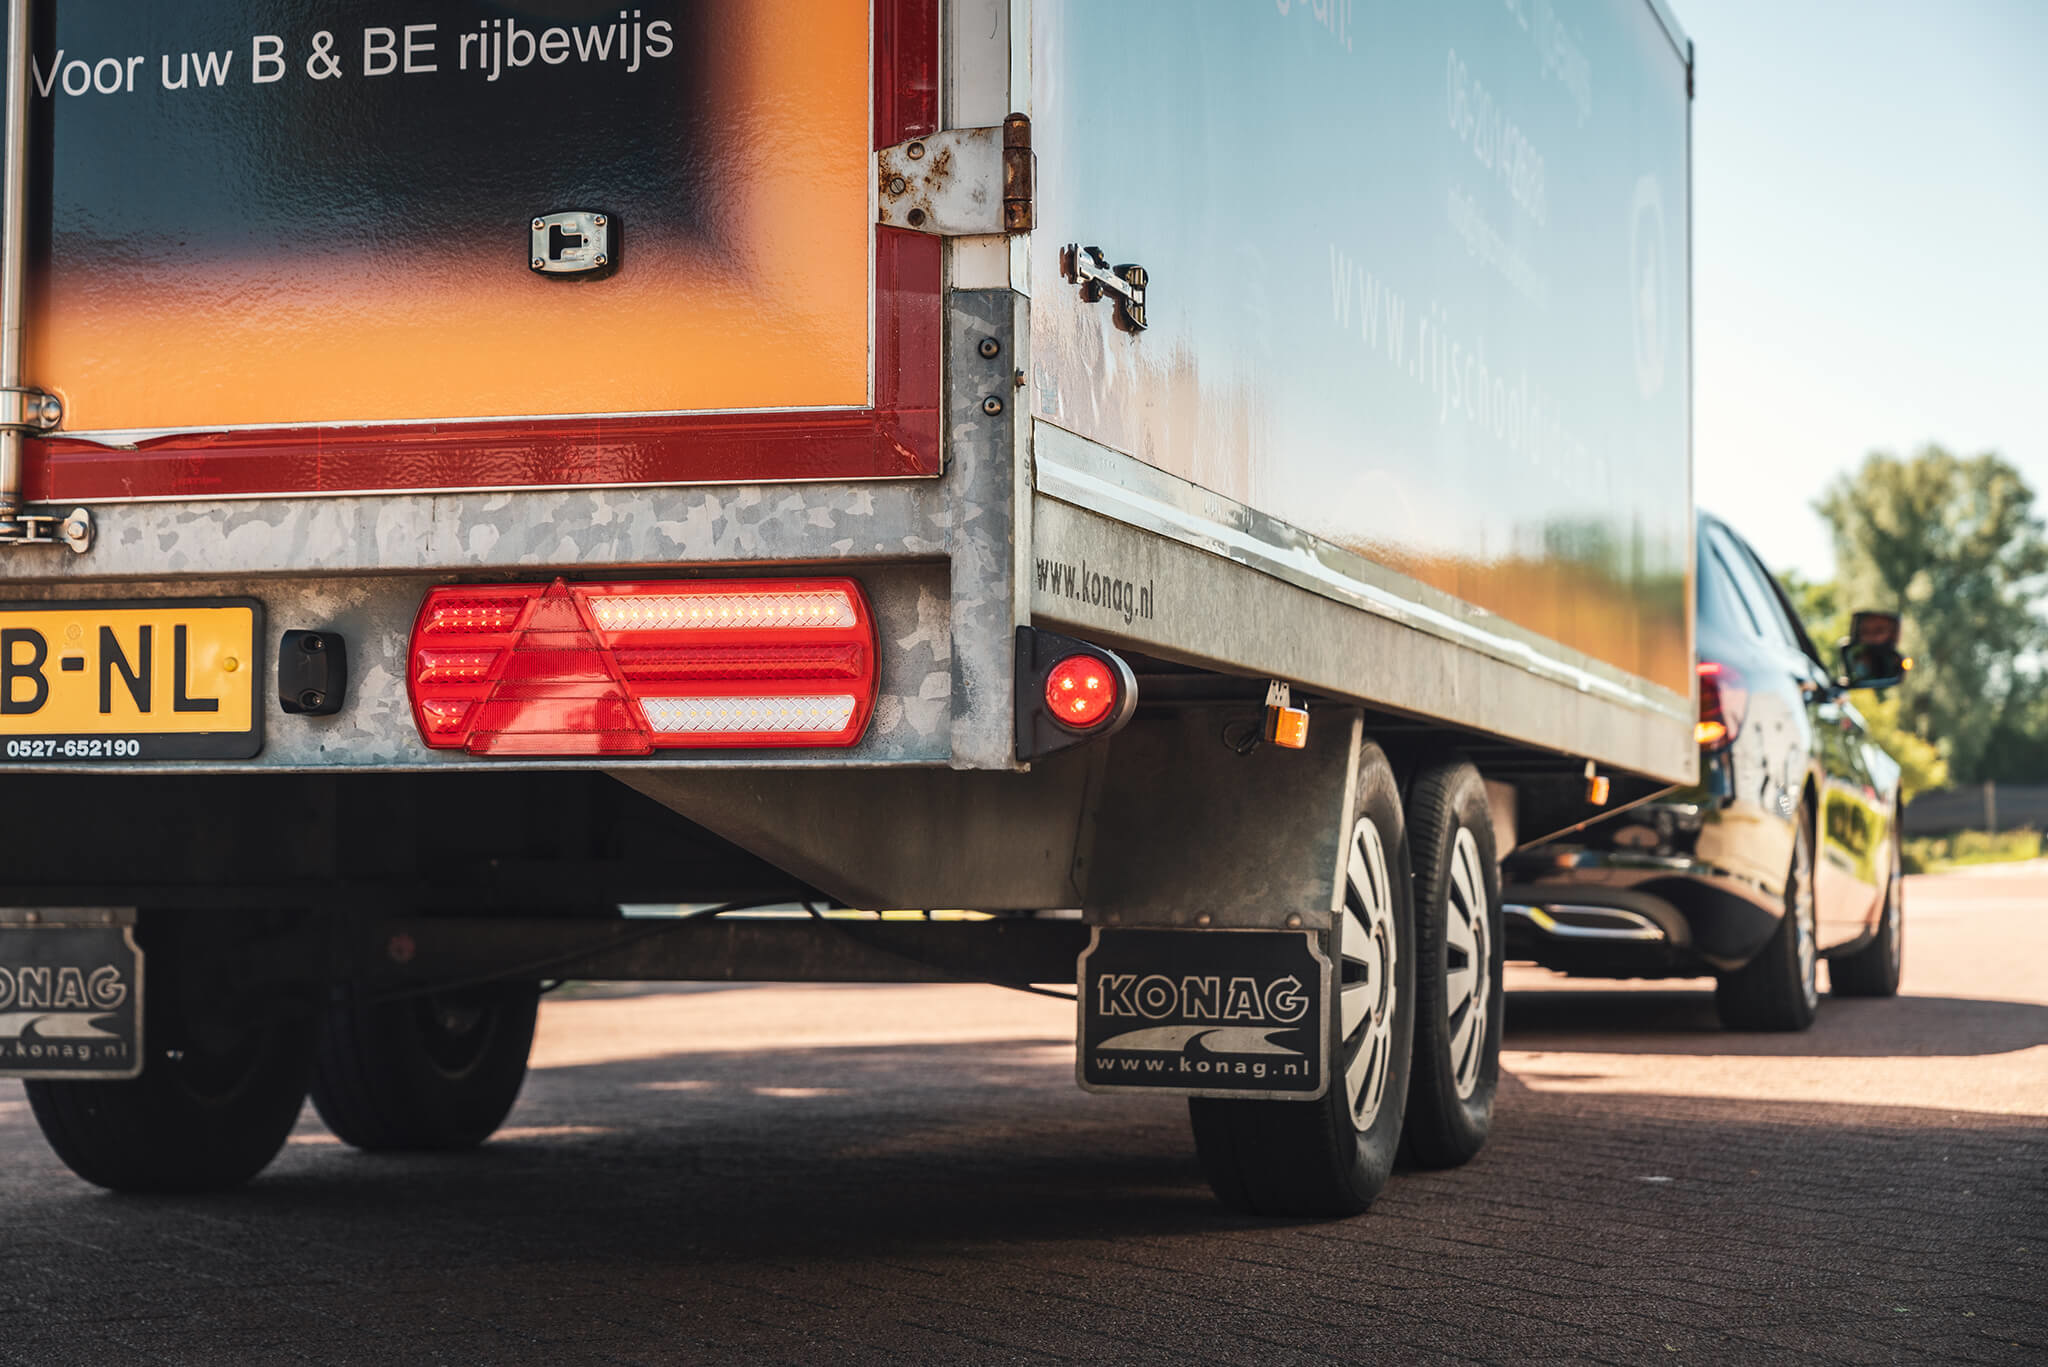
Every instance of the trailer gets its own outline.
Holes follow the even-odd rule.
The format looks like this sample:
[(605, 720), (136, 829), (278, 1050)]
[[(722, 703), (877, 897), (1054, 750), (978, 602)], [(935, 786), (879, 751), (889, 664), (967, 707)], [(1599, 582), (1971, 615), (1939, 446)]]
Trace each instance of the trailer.
[(543, 988), (563, 980), (979, 981), (1076, 996), (1077, 1082), (1092, 1093), (1186, 1095), (1202, 1164), (1219, 1198), (1245, 1210), (1336, 1216), (1366, 1208), (1396, 1160), (1451, 1166), (1477, 1153), (1492, 1121), (1502, 1014), (1500, 858), (1697, 776), (1690, 469), (1690, 44), (1660, 0), (1366, 5), (1347, 0), (640, 0), (436, 0), (433, 4), (8, 0), (0, 410), (0, 1075), (20, 1077), (53, 1149), (82, 1178), (118, 1190), (208, 1190), (245, 1183), (274, 1157), (308, 1096), (340, 1139), (365, 1149), (474, 1148), (514, 1104)]

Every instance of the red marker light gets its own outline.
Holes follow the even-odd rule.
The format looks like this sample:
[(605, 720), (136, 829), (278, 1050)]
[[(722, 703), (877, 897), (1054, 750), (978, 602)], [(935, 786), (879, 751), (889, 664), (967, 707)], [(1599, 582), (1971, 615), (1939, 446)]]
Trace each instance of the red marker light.
[(1046, 680), (1046, 700), (1051, 713), (1066, 725), (1079, 729), (1093, 727), (1111, 716), (1117, 709), (1119, 688), (1115, 672), (1101, 660), (1088, 655), (1072, 655), (1057, 663)]

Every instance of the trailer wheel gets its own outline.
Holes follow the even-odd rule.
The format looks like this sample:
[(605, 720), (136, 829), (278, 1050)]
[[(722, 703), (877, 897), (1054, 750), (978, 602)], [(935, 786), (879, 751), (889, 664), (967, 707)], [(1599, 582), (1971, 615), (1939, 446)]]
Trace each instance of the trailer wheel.
[(1310, 1102), (1190, 1099), (1190, 1114), (1201, 1165), (1216, 1196), (1232, 1208), (1259, 1214), (1342, 1216), (1364, 1212), (1386, 1184), (1399, 1146), (1415, 1007), (1411, 883), (1403, 819), (1395, 777), (1381, 749), (1367, 741), (1360, 749), (1359, 789), (1349, 841), (1344, 902), (1332, 947), (1339, 962), (1337, 1009), (1332, 1013), (1331, 1084), (1323, 1097)]
[(494, 1133), (512, 1108), (524, 1079), (536, 1021), (539, 990), (533, 983), (491, 985), (372, 1003), (340, 1003), (330, 1008), (322, 1026), (311, 1090), (315, 1107), (328, 1128), (346, 1144), (368, 1151), (455, 1150), (477, 1147)]
[(145, 1045), (151, 1054), (140, 1077), (119, 1081), (29, 1081), (24, 1085), (36, 1120), (52, 1150), (79, 1178), (114, 1191), (132, 1193), (181, 1193), (222, 1191), (242, 1186), (262, 1171), (279, 1152), (304, 1106), (313, 1059), (314, 1025), (311, 1012), (275, 1020), (250, 1020), (236, 1029), (190, 1030), (175, 1014), (173, 993), (159, 989), (145, 1004)]
[(1795, 825), (1793, 857), (1787, 878), (1785, 908), (1778, 927), (1763, 949), (1746, 965), (1718, 978), (1715, 1003), (1722, 1025), (1733, 1030), (1800, 1032), (1812, 1026), (1818, 1008), (1816, 914), (1813, 850), (1804, 814)]
[(1503, 1010), (1503, 936), (1499, 874), (1489, 806), (1478, 770), (1465, 760), (1425, 768), (1414, 783), (1408, 807), (1415, 886), (1417, 965), (1415, 1057), (1410, 1079), (1405, 1138), (1407, 1158), (1420, 1167), (1440, 1168), (1461, 1165), (1477, 1154), (1487, 1138), (1498, 1079)]

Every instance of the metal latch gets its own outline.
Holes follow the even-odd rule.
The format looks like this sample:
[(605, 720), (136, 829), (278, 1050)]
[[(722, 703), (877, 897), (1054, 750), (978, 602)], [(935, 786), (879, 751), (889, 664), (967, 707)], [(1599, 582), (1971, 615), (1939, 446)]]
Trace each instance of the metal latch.
[[(66, 545), (79, 554), (91, 549), (94, 525), (91, 513), (82, 506), (63, 516), (20, 511), (16, 497), (0, 495), (0, 545)], [(63, 417), (62, 403), (56, 396), (25, 387), (0, 387), (0, 431), (17, 444), (26, 436), (46, 433), (56, 428)]]
[(614, 254), (611, 243), (611, 222), (606, 214), (587, 211), (568, 211), (532, 218), (530, 232), (530, 268), (537, 273), (556, 274), (586, 273), (603, 269), (611, 264)]
[(31, 433), (45, 432), (56, 428), (62, 417), (62, 403), (56, 396), (29, 388), (0, 388), (0, 427)]
[(64, 545), (80, 555), (91, 549), (95, 528), (93, 516), (88, 508), (78, 507), (65, 516), (24, 511), (0, 518), (0, 545)]
[(1115, 298), (1115, 320), (1118, 327), (1134, 333), (1147, 328), (1145, 293), (1149, 275), (1142, 266), (1134, 264), (1111, 266), (1103, 252), (1097, 247), (1075, 244), (1062, 249), (1061, 272), (1068, 280), (1079, 284), (1082, 301), (1092, 304), (1109, 294)]
[(877, 223), (942, 236), (1001, 235), (1028, 232), (1032, 229), (1034, 168), (1028, 116), (1011, 113), (1000, 126), (943, 130), (876, 152)]

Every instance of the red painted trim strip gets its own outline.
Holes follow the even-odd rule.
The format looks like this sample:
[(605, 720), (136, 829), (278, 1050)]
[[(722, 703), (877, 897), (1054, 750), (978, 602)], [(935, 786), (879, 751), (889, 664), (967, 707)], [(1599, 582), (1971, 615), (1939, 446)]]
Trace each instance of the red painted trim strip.
[(938, 6), (931, 0), (876, 0), (875, 67), (878, 73), (895, 71), (896, 80), (877, 80), (875, 94), (875, 124), (877, 147), (886, 147), (936, 131), (939, 127), (938, 52)]
[[(34, 502), (221, 497), (415, 490), (887, 478), (937, 475), (940, 468), (941, 243), (934, 236), (876, 228), (876, 407), (854, 411), (515, 422), (471, 422), (363, 428), (303, 428), (169, 436), (127, 451), (53, 438), (29, 441), (24, 493)], [(937, 129), (938, 0), (875, 0), (876, 140), (884, 147)]]

